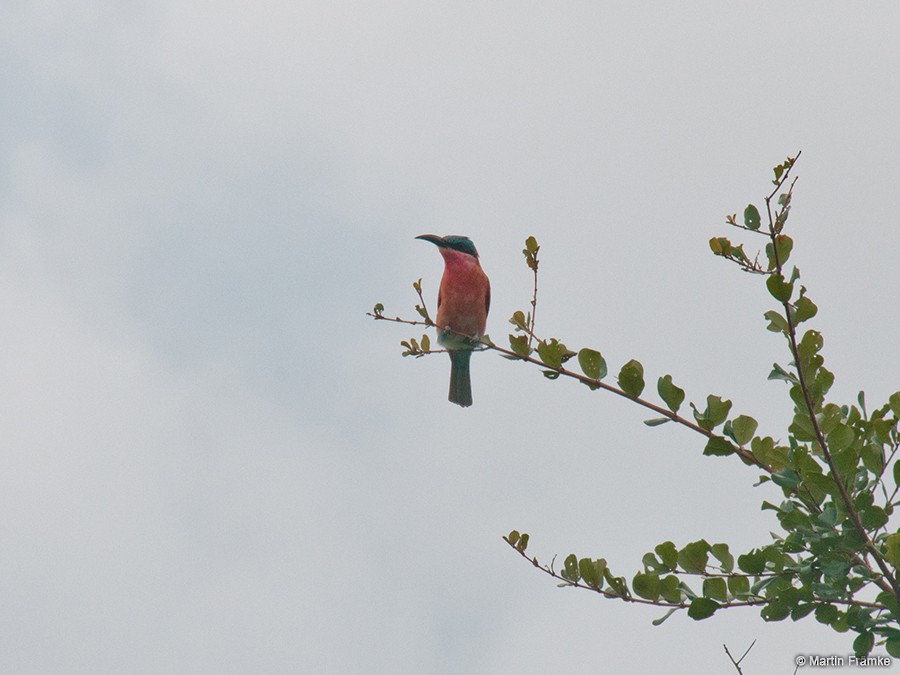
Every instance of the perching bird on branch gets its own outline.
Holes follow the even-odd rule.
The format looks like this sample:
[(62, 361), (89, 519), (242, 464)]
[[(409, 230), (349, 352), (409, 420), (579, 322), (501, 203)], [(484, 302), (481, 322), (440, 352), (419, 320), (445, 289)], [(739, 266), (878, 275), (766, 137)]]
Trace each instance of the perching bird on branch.
[(443, 237), (428, 234), (415, 237), (436, 244), (444, 260), (445, 266), (439, 290), (435, 322), (438, 332), (438, 342), (447, 349), (451, 360), (451, 374), (448, 400), (464, 407), (472, 405), (470, 370), (470, 358), (477, 339), (484, 334), (490, 302), (490, 286), (488, 278), (480, 266), (478, 254), (473, 242), (468, 237), (451, 235)]

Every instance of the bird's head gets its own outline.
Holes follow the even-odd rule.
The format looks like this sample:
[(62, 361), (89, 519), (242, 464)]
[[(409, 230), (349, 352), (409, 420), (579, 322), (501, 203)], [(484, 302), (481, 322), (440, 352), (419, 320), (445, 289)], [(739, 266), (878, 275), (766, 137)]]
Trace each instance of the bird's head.
[(457, 251), (471, 256), (477, 259), (478, 254), (474, 244), (468, 237), (456, 235), (448, 235), (444, 237), (430, 234), (426, 234), (415, 237), (418, 239), (428, 241), (443, 249)]

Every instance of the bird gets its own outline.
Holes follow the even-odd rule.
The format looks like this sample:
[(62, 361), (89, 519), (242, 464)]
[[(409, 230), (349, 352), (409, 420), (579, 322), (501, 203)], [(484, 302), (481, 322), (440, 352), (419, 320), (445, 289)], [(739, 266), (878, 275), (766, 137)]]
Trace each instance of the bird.
[(444, 260), (445, 266), (439, 289), (435, 322), (438, 333), (438, 342), (447, 349), (451, 362), (451, 373), (448, 400), (465, 408), (472, 405), (470, 370), (470, 358), (475, 344), (484, 334), (490, 303), (490, 284), (487, 276), (481, 267), (476, 247), (468, 237), (456, 235), (438, 236), (430, 233), (415, 237), (436, 244)]

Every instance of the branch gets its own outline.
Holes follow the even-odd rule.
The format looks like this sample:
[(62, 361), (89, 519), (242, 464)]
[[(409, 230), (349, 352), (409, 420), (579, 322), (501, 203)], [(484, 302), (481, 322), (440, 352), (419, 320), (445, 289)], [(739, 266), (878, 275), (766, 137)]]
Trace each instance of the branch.
[[(531, 356), (524, 356), (498, 346), (493, 343), (482, 340), (481, 343), (511, 359), (521, 360), (570, 378), (574, 379), (588, 386), (592, 389), (601, 389), (632, 401), (653, 412), (709, 438), (717, 437), (713, 431), (708, 430), (668, 409), (641, 398), (633, 396), (618, 388), (608, 384), (598, 379), (591, 378), (561, 366), (557, 367), (552, 367)], [(769, 474), (773, 473), (773, 469), (759, 460), (749, 451), (741, 447), (734, 446), (736, 454), (747, 464), (756, 466)]]
[[(680, 425), (711, 439), (719, 437), (712, 431), (708, 430), (668, 409), (641, 398), (630, 395), (621, 389), (597, 379), (592, 378), (568, 369), (563, 366), (556, 367), (550, 366), (531, 356), (522, 355), (494, 344), (487, 335), (473, 342), (483, 345), (485, 350), (493, 350), (512, 360), (519, 360), (536, 365), (544, 369), (578, 381), (593, 389), (601, 389), (632, 401), (643, 407)], [(755, 466), (769, 474), (775, 473), (772, 468), (758, 459), (748, 449), (733, 445), (735, 452), (745, 464)], [(378, 320), (385, 320), (419, 326), (428, 324), (418, 321), (387, 317), (377, 312), (366, 315)], [(443, 330), (448, 333), (472, 339), (470, 336), (447, 329)], [(438, 352), (438, 350), (421, 351), (421, 354)]]
[(434, 325), (429, 321), (419, 321), (403, 319), (399, 317), (389, 317), (379, 313), (366, 312), (366, 315), (376, 320), (381, 320), (412, 325), (430, 327)]
[(537, 255), (540, 247), (538, 246), (535, 238), (532, 236), (526, 239), (526, 247), (523, 251), (528, 265), (533, 271), (533, 294), (531, 302), (532, 308), (530, 319), (527, 331), (529, 335), (528, 347), (530, 348), (534, 339), (534, 329), (536, 317), (536, 310), (538, 287), (538, 271), (539, 261)]
[(729, 651), (727, 645), (723, 644), (723, 647), (731, 662), (735, 667), (738, 673), (742, 675), (742, 671), (740, 667), (740, 664), (750, 651), (755, 644), (756, 640), (755, 638), (753, 641), (741, 657), (736, 661), (734, 659)]
[[(797, 328), (789, 298), (781, 302), (788, 328), (787, 336), (791, 353), (796, 367), (798, 384), (802, 394), (807, 417), (810, 421), (816, 441), (820, 447), (833, 479), (853, 526), (864, 542), (864, 547), (872, 556), (884, 577), (889, 583), (895, 597), (900, 601), (900, 586), (883, 556), (873, 542), (861, 521), (859, 513), (837, 469), (818, 420), (800, 356), (796, 332)], [(769, 227), (768, 232), (771, 242), (775, 271), (783, 280), (783, 264), (779, 256), (776, 238), (780, 232), (776, 230), (776, 224), (785, 211), (784, 205), (778, 218), (773, 218), (771, 201), (784, 185), (796, 160), (800, 156), (800, 151), (777, 181), (773, 190), (765, 199)], [(790, 195), (796, 182), (795, 177), (786, 192)]]
[(422, 295), (421, 278), (412, 285), (416, 291), (422, 306), (416, 305), (417, 312), (425, 319), (426, 325), (435, 325), (428, 313), (426, 304)]
[[(610, 599), (616, 599), (630, 603), (654, 606), (669, 609), (688, 609), (691, 603), (688, 599), (677, 602), (672, 602), (664, 600), (652, 600), (634, 596), (630, 594), (621, 594), (614, 591), (597, 586), (592, 586), (566, 578), (557, 573), (551, 565), (541, 565), (536, 557), (531, 557), (524, 551), (516, 547), (506, 536), (502, 539), (521, 556), (536, 568), (560, 582), (564, 586), (592, 591)], [(718, 608), (757, 606), (767, 604), (770, 600), (761, 598), (741, 601), (721, 603)]]
[[(655, 606), (667, 609), (689, 609), (692, 598), (688, 598), (679, 602), (672, 602), (664, 600), (652, 600), (634, 596), (630, 594), (621, 594), (613, 590), (590, 585), (564, 577), (555, 571), (552, 564), (548, 565), (541, 565), (536, 557), (530, 556), (511, 541), (506, 535), (501, 538), (522, 557), (536, 568), (560, 582), (562, 586), (582, 589), (591, 591), (610, 599), (616, 599), (631, 603)], [(766, 605), (770, 603), (773, 599), (763, 596), (758, 596), (745, 600), (720, 602), (718, 608), (748, 607)], [(849, 607), (854, 606), (876, 609), (883, 609), (883, 605), (876, 602), (839, 599), (828, 599), (827, 603)], [(769, 576), (781, 576), (789, 573), (764, 573), (757, 575), (734, 575), (758, 578)], [(673, 571), (672, 574), (679, 577), (690, 573), (682, 571)], [(748, 648), (741, 660), (751, 650)], [(700, 576), (719, 576), (714, 574)]]

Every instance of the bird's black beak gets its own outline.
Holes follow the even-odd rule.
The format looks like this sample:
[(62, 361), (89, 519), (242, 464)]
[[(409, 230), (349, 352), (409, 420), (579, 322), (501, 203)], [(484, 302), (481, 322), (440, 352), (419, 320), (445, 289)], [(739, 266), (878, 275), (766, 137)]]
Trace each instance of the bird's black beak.
[(423, 234), (414, 238), (431, 242), (432, 243), (439, 247), (446, 247), (446, 243), (443, 237), (431, 234)]

